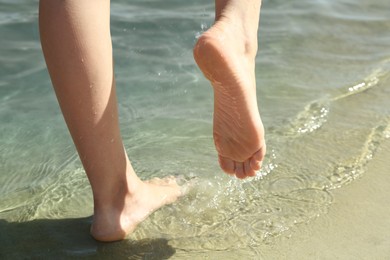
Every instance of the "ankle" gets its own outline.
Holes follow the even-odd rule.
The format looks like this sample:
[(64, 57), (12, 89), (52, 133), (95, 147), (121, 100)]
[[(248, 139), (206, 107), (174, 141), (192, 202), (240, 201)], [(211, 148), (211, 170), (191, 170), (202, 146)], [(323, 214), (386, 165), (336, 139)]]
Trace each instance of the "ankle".
[(115, 182), (108, 184), (103, 188), (99, 189), (93, 189), (94, 205), (95, 211), (103, 212), (112, 210), (116, 208), (122, 208), (127, 198), (136, 196), (142, 189), (143, 183), (136, 175), (132, 176), (125, 175), (127, 176), (122, 180), (115, 180)]
[(225, 41), (231, 44), (235, 44), (234, 49), (248, 57), (255, 58), (258, 49), (257, 32), (257, 28), (247, 28), (245, 24), (241, 21), (236, 19), (223, 16), (221, 16), (214, 24), (210, 30), (204, 33), (205, 34), (201, 36), (207, 38), (209, 37), (218, 39), (223, 44), (225, 44), (221, 41)]
[(248, 11), (248, 6), (242, 6), (241, 4), (237, 6), (234, 5), (228, 6), (216, 16), (215, 22), (213, 27), (221, 28), (224, 33), (232, 35), (234, 40), (241, 43), (244, 50), (247, 55), (255, 56), (257, 52), (258, 46), (258, 36), (259, 16), (260, 15), (256, 13), (260, 10), (261, 1), (259, 1), (259, 6), (253, 9), (259, 8), (257, 12), (256, 10)]

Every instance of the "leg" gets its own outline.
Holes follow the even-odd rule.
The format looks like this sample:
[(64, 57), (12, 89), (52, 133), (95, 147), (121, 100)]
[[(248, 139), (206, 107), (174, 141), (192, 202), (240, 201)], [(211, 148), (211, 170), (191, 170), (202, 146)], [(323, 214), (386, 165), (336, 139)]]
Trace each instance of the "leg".
[(173, 178), (159, 179), (144, 182), (139, 179), (133, 170), (123, 146), (119, 128), (111, 43), (109, 23), (110, 1), (106, 0), (91, 1), (87, 0), (40, 0), (40, 29), (42, 46), (47, 65), (58, 100), (66, 122), (92, 187), (94, 202), (94, 217), (91, 229), (91, 233), (97, 240), (110, 241), (121, 239), (134, 230), (135, 226), (155, 210), (168, 203), (173, 203), (181, 194), (180, 189)]
[(261, 0), (216, 0), (216, 20), (214, 25), (199, 38), (194, 48), (194, 57), (198, 65), (204, 74), (210, 81), (214, 90), (214, 125), (213, 134), (221, 168), (229, 174), (234, 174), (239, 178), (244, 178), (255, 175), (255, 171), (260, 169), (265, 152), (264, 130), (258, 110), (256, 95), (256, 87), (254, 70), (255, 66), (255, 58), (257, 50), (257, 37)]

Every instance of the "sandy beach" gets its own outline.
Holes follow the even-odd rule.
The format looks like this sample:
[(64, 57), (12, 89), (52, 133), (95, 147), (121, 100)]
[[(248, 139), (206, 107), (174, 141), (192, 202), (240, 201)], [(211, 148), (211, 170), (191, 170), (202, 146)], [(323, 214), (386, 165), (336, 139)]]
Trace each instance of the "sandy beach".
[(269, 247), (265, 246), (260, 250), (263, 254), (264, 259), (388, 259), (390, 252), (390, 237), (389, 233), (390, 227), (390, 209), (389, 205), (390, 189), (390, 166), (389, 162), (390, 154), (390, 139), (386, 139), (378, 149), (377, 153), (367, 166), (366, 172), (357, 180), (341, 189), (334, 191), (334, 202), (330, 207), (328, 213), (305, 225), (301, 225), (295, 229), (290, 238), (279, 239), (275, 244)]

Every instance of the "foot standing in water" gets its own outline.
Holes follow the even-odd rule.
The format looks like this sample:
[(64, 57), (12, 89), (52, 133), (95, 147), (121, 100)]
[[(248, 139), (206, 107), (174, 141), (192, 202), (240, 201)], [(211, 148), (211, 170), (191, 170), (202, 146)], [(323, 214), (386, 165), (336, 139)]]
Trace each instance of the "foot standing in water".
[[(119, 127), (110, 31), (110, 0), (91, 1), (85, 0), (40, 0), (39, 21), (42, 47), (50, 76), (64, 117), (91, 185), (94, 199), (94, 214), (91, 233), (94, 238), (101, 241), (113, 241), (123, 239), (135, 229), (138, 224), (158, 208), (175, 201), (182, 195), (181, 190), (174, 178), (153, 179), (148, 181), (141, 181), (134, 171), (124, 149)], [(255, 92), (254, 62), (257, 46), (257, 31), (260, 7), (260, 0), (216, 0), (216, 24), (200, 38), (194, 49), (195, 58), (204, 74), (209, 78), (214, 88), (215, 98), (214, 136), (221, 166), (223, 170), (240, 178), (254, 175), (254, 170), (258, 170), (265, 151), (263, 128), (258, 113)]]

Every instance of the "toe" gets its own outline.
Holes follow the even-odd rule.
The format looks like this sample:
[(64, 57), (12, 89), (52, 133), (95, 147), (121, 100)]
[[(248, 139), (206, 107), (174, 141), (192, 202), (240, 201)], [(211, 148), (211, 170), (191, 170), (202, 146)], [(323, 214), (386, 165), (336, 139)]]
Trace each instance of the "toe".
[(250, 165), (252, 169), (256, 171), (261, 169), (261, 165), (265, 155), (266, 149), (265, 145), (255, 153), (253, 155), (249, 160), (250, 160)]
[(264, 144), (265, 145), (261, 148), (255, 153), (254, 153), (252, 157), (259, 161), (262, 161), (264, 158), (266, 151), (266, 145)]
[(250, 164), (251, 168), (255, 171), (257, 171), (261, 169), (262, 162), (257, 160), (253, 157), (250, 160)]
[(257, 176), (256, 175), (256, 173), (254, 169), (252, 169), (251, 165), (250, 161), (251, 163), (251, 159), (249, 159), (245, 161), (244, 164), (244, 168), (246, 176), (251, 177)]
[(218, 157), (220, 166), (223, 171), (229, 174), (234, 174), (235, 172), (235, 166), (234, 161), (225, 157), (219, 155)]
[(242, 179), (246, 178), (246, 176), (244, 168), (244, 163), (240, 162), (235, 162), (235, 173), (237, 178)]

